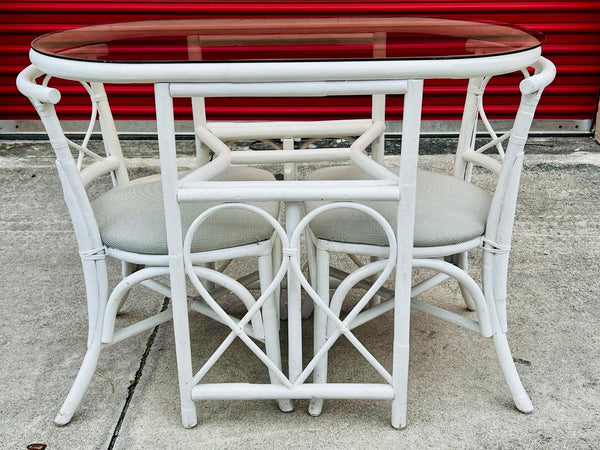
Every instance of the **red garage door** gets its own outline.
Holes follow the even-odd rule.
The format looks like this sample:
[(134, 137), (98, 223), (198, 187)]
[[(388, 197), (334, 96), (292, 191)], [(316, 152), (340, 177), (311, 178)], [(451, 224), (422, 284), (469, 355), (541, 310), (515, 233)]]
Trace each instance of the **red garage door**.
[[(28, 62), (27, 52), (32, 39), (44, 33), (89, 24), (134, 20), (201, 17), (280, 16), (284, 15), (309, 17), (342, 15), (411, 16), (438, 16), (468, 19), (483, 19), (514, 23), (534, 28), (546, 34), (547, 40), (542, 52), (557, 65), (558, 73), (556, 80), (547, 90), (538, 109), (537, 118), (567, 124), (578, 123), (591, 124), (597, 107), (600, 81), (600, 1), (556, 2), (493, 1), (485, 2), (465, 0), (459, 3), (454, 0), (400, 2), (330, 1), (214, 1), (210, 2), (194, 1), (101, 1), (89, 0), (85, 2), (72, 1), (0, 2), (0, 88), (1, 92), (0, 119), (3, 133), (15, 132), (20, 121), (36, 120), (31, 106), (15, 89), (15, 76)], [(368, 103), (362, 100), (342, 99), (311, 101), (276, 99), (266, 101), (258, 99), (226, 99), (208, 102), (209, 118), (291, 117), (352, 117), (368, 109)], [(427, 81), (423, 120), (454, 121), (459, 119), (465, 88), (464, 81)], [(150, 86), (109, 86), (108, 90), (116, 120), (151, 120), (154, 114), (152, 92)], [(509, 119), (515, 111), (516, 84), (503, 77), (491, 83), (486, 95), (486, 110), (491, 120)], [(66, 95), (59, 108), (64, 118), (79, 120), (88, 115), (85, 98)], [(400, 117), (400, 107), (391, 99), (387, 116), (391, 121)], [(66, 89), (77, 93), (77, 86)], [(181, 111), (181, 117), (186, 117), (186, 111)]]

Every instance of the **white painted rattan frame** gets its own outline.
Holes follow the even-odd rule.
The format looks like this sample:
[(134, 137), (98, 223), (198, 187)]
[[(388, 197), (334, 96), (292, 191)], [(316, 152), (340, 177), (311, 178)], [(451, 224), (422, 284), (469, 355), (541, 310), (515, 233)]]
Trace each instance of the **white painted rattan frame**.
[[(380, 142), (385, 128), (383, 120), (371, 119), (368, 128), (363, 121), (352, 121), (357, 127), (351, 134), (361, 134), (347, 149), (325, 149), (265, 151), (232, 151), (205, 124), (198, 124), (195, 131), (199, 140), (215, 153), (214, 159), (177, 181), (176, 172), (173, 96), (210, 95), (210, 91), (195, 83), (156, 83), (155, 89), (160, 152), (170, 257), (171, 280), (183, 424), (187, 427), (195, 426), (197, 420), (193, 401), (207, 398), (248, 399), (266, 398), (285, 399), (308, 398), (323, 396), (327, 398), (386, 398), (392, 400), (392, 423), (396, 428), (405, 425), (408, 357), (408, 324), (409, 320), (412, 234), (414, 217), (414, 196), (422, 91), (423, 82), (419, 80), (391, 80), (380, 84), (386, 88), (374, 96), (374, 102), (383, 105), (382, 92), (405, 93), (405, 134), (403, 138), (403, 164), (399, 176), (389, 171), (366, 155), (365, 148), (375, 141)], [(195, 376), (192, 370), (187, 311), (185, 307), (185, 273), (191, 278), (196, 288), (207, 296), (200, 282), (194, 280), (199, 273), (219, 283), (216, 273), (196, 267), (188, 256), (190, 236), (182, 244), (179, 202), (218, 200), (227, 204), (222, 207), (249, 208), (232, 202), (278, 200), (294, 203), (309, 199), (344, 200), (394, 200), (399, 202), (398, 229), (393, 231), (381, 216), (368, 208), (352, 203), (333, 203), (303, 218), (286, 222), (287, 233), (276, 223), (272, 223), (283, 246), (283, 260), (272, 286), (266, 288), (267, 294), (288, 271), (288, 331), (290, 368), (287, 378), (276, 366), (246, 335), (238, 325), (231, 321), (232, 333), (204, 367)], [(377, 262), (387, 268), (372, 289), (377, 290), (396, 266), (396, 318), (393, 372), (389, 374), (354, 336), (344, 323), (338, 320), (339, 332), (347, 337), (384, 378), (385, 384), (306, 384), (306, 380), (325, 352), (318, 355), (306, 367), (302, 366), (302, 346), (300, 314), (300, 286), (308, 292), (318, 308), (334, 322), (335, 317), (302, 274), (299, 261), (299, 245), (300, 235), (314, 216), (324, 210), (340, 207), (360, 209), (374, 217), (384, 227), (394, 250), (386, 262)], [(358, 165), (377, 179), (368, 181), (316, 182), (299, 181), (257, 182), (222, 182), (209, 180), (232, 164), (293, 163), (315, 161), (345, 161)], [(212, 364), (236, 336), (241, 338), (277, 378), (278, 382), (265, 385), (197, 384)], [(349, 81), (342, 83), (320, 83), (327, 95), (372, 94), (373, 82)], [(294, 125), (294, 137), (336, 133), (330, 123), (313, 122)], [(276, 95), (307, 95), (312, 89), (312, 83), (296, 82), (275, 87)], [(270, 136), (281, 138), (291, 136), (287, 123), (271, 123)], [(268, 82), (256, 86), (248, 84), (248, 90), (233, 86), (236, 96), (245, 91), (255, 96), (258, 89), (264, 89), (264, 95), (271, 95)], [(221, 315), (217, 304), (207, 297), (206, 301)], [(266, 298), (260, 297), (254, 307), (259, 308)]]
[[(88, 337), (87, 350), (76, 378), (63, 405), (55, 419), (56, 425), (65, 425), (70, 422), (90, 383), (102, 349), (130, 337), (149, 330), (173, 317), (169, 309), (115, 331), (115, 319), (129, 293), (135, 286), (142, 285), (167, 297), (171, 297), (171, 289), (153, 279), (169, 274), (169, 255), (153, 255), (134, 253), (105, 246), (102, 241), (95, 217), (85, 187), (100, 176), (111, 174), (115, 186), (126, 185), (129, 181), (120, 145), (104, 89), (102, 83), (91, 83), (87, 87), (101, 126), (106, 156), (97, 155), (86, 148), (87, 136), (83, 145), (74, 144), (65, 137), (54, 106), (60, 99), (60, 91), (36, 83), (36, 79), (45, 75), (34, 66), (30, 66), (21, 72), (17, 80), (19, 90), (31, 100), (43, 123), (56, 156), (56, 163), (66, 201), (73, 224), (83, 267), (88, 307)], [(274, 239), (255, 244), (191, 254), (194, 264), (209, 264), (234, 257), (257, 257), (259, 261), (259, 279), (262, 285), (268, 285), (272, 277), (272, 251)], [(276, 360), (279, 353), (279, 340), (276, 334), (279, 327), (279, 319), (273, 307), (264, 309), (270, 316), (263, 322), (263, 312), (255, 309), (249, 325), (244, 328), (245, 333), (257, 340), (264, 341), (269, 353)], [(123, 269), (123, 278), (109, 294), (106, 255), (122, 261)], [(186, 307), (219, 321), (233, 320), (218, 315), (199, 300), (185, 298)], [(92, 164), (82, 168), (81, 155), (92, 156)], [(254, 305), (254, 300), (244, 296), (240, 296), (248, 310)], [(80, 158), (76, 160), (72, 157), (70, 146), (79, 151)], [(92, 126), (96, 119), (96, 114), (92, 114)]]
[[(526, 414), (534, 409), (517, 372), (507, 340), (507, 317), (506, 310), (508, 259), (525, 144), (537, 104), (545, 87), (553, 81), (556, 72), (554, 65), (547, 59), (541, 58), (532, 64), (536, 73), (532, 76), (524, 69), (525, 79), (520, 83), (521, 100), (512, 130), (499, 138), (490, 128), (483, 109), (482, 98), (488, 79), (481, 77), (470, 80), (466, 100), (454, 171), (456, 176), (469, 182), (473, 165), (481, 166), (498, 174), (498, 179), (488, 216), (485, 234), (472, 240), (442, 247), (413, 247), (413, 267), (431, 269), (438, 274), (412, 287), (412, 306), (416, 309), (479, 333), (485, 337), (492, 337), (501, 368), (517, 409)], [(364, 279), (377, 273), (365, 266), (350, 275), (329, 268), (329, 251), (353, 254), (361, 254), (379, 258), (386, 257), (389, 250), (385, 247), (351, 244), (319, 239), (309, 232), (316, 256), (316, 287), (322, 298), (328, 297), (330, 275), (343, 280), (332, 298), (331, 309), (339, 316), (344, 299), (353, 286), (369, 287)], [(453, 278), (458, 282), (467, 306), (477, 312), (478, 322), (463, 316), (423, 302), (415, 297), (443, 281), (449, 277)], [(374, 302), (372, 307), (356, 316), (348, 326), (354, 328), (394, 308), (393, 291), (381, 289), (377, 292), (384, 300)], [(479, 247), (483, 249), (482, 288), (468, 275), (467, 252)], [(321, 351), (335, 327), (317, 314), (315, 318), (315, 352)], [(483, 120), (493, 140), (476, 150), (475, 142), (478, 117)], [(327, 362), (325, 357), (315, 371), (315, 379), (326, 384)], [(320, 415), (323, 405), (323, 399), (312, 399), (309, 408), (310, 415)], [(500, 161), (482, 152), (495, 147), (499, 149)], [(508, 139), (506, 151), (500, 144)], [(360, 271), (364, 272), (362, 277), (353, 276)]]
[[(217, 83), (263, 83), (265, 95), (269, 95), (270, 82), (314, 81), (381, 80), (447, 78), (462, 79), (496, 75), (515, 71), (534, 63), (541, 56), (541, 49), (537, 47), (529, 50), (501, 55), (468, 57), (453, 59), (434, 59), (346, 61), (342, 64), (336, 61), (301, 62), (211, 63), (171, 63), (165, 64), (143, 63), (107, 63), (59, 58), (39, 53), (34, 50), (30, 50), (30, 60), (35, 65), (35, 69), (52, 76), (71, 80), (102, 83), (133, 83), (190, 82)], [(40, 113), (46, 115), (47, 105), (57, 103), (61, 95), (56, 90), (26, 83), (28, 77), (19, 77), (20, 89), (40, 105)], [(405, 424), (405, 416), (399, 407), (406, 398), (394, 401), (396, 412), (393, 416), (393, 424)], [(57, 138), (62, 143), (60, 134), (56, 133), (57, 127), (52, 123), (54, 119), (50, 117), (49, 135), (51, 139)], [(411, 253), (404, 247), (399, 249), (399, 253), (404, 255), (403, 264), (407, 265), (407, 256)], [(175, 277), (182, 277), (182, 270), (174, 263), (174, 271)], [(406, 347), (395, 347), (399, 354), (408, 354)], [(396, 314), (409, 311), (405, 302)], [(138, 261), (139, 255), (128, 255), (132, 262)], [(199, 160), (207, 154), (199, 151)], [(184, 407), (184, 415), (191, 413)], [(94, 244), (86, 247), (94, 250)], [(407, 380), (395, 380), (401, 384)], [(85, 243), (88, 237), (82, 236)], [(196, 106), (201, 106), (199, 101)]]

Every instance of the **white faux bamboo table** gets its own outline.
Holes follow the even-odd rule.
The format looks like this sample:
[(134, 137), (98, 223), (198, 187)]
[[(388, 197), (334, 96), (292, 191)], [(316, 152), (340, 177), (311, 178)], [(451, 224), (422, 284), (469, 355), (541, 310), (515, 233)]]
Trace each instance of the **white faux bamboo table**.
[[(466, 79), (503, 74), (525, 69), (541, 57), (542, 36), (534, 31), (508, 25), (451, 20), (400, 17), (374, 18), (350, 18), (165, 20), (93, 26), (50, 34), (33, 41), (30, 61), (44, 73), (63, 79), (105, 83), (154, 83), (158, 99), (179, 89), (186, 92), (186, 83), (194, 83), (197, 95), (209, 97), (300, 95), (298, 89), (308, 96), (396, 93), (407, 79), (413, 86), (409, 103), (419, 111), (411, 117), (405, 117), (400, 178), (400, 208), (407, 213), (398, 228), (407, 231), (398, 237), (397, 284), (395, 315), (398, 323), (394, 341), (395, 362), (391, 387), (374, 389), (368, 398), (393, 398), (392, 423), (396, 428), (406, 423), (406, 373), (408, 362), (408, 321), (410, 305), (412, 230), (414, 223), (414, 195), (423, 79)], [(343, 397), (360, 398), (362, 394), (341, 390), (336, 394), (329, 394), (317, 386), (292, 384), (303, 372), (301, 351), (300, 285), (292, 273), (288, 281), (289, 301), (289, 387), (282, 386), (271, 394), (260, 393), (241, 398), (279, 398)], [(177, 225), (167, 219), (175, 328), (182, 341), (186, 341), (187, 324), (177, 323), (177, 308), (186, 308), (185, 277), (183, 270), (181, 237)], [(166, 214), (179, 210), (172, 131), (162, 126), (159, 119), (158, 128)], [(281, 194), (281, 199), (292, 203), (316, 196), (300, 186)], [(300, 219), (297, 207), (288, 209), (288, 227), (297, 224)], [(243, 200), (260, 198), (265, 192), (261, 191), (236, 197)], [(277, 162), (291, 161), (285, 152), (272, 152)], [(196, 418), (184, 411), (184, 426), (194, 426)], [(536, 86), (525, 80), (520, 89), (535, 92)], [(307, 152), (297, 158), (311, 159), (313, 153)], [(384, 149), (380, 147), (374, 156), (381, 157)], [(353, 200), (353, 194), (346, 189), (346, 197)], [(186, 195), (185, 188), (180, 194), (179, 201)], [(179, 366), (180, 372), (192, 369)], [(184, 410), (190, 405), (182, 400)]]

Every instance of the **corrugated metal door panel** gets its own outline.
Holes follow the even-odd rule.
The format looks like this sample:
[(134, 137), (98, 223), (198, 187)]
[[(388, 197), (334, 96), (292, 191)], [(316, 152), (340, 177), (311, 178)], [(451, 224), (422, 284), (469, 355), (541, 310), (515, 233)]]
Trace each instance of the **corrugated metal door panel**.
[[(193, 17), (280, 16), (389, 15), (441, 16), (470, 19), (484, 19), (515, 23), (540, 30), (548, 36), (543, 52), (558, 66), (558, 76), (553, 85), (548, 88), (538, 110), (537, 118), (582, 120), (594, 118), (600, 82), (600, 1), (525, 1), (456, 1), (451, 0), (400, 2), (373, 2), (332, 0), (325, 2), (315, 0), (293, 1), (267, 0), (260, 1), (248, 0), (210, 2), (186, 1), (134, 1), (114, 0), (105, 2), (94, 0), (85, 2), (69, 1), (0, 2), (0, 120), (35, 119), (32, 109), (14, 87), (14, 80), (19, 70), (28, 64), (27, 54), (31, 40), (43, 33), (88, 24), (147, 19)], [(272, 118), (288, 115), (292, 118), (319, 117), (354, 117), (368, 111), (368, 103), (363, 99), (340, 99), (303, 102), (298, 99), (224, 99), (208, 101), (209, 113), (213, 118)], [(424, 119), (459, 119), (465, 88), (464, 81), (427, 81), (424, 105)], [(116, 119), (151, 119), (154, 113), (152, 91), (148, 86), (109, 86), (108, 90)], [(517, 77), (493, 80), (484, 100), (490, 119), (509, 119), (514, 113), (518, 93), (514, 86)], [(87, 116), (86, 100), (76, 95), (81, 90), (74, 86), (68, 88), (59, 109), (68, 119), (83, 119)], [(392, 120), (400, 117), (401, 108), (399, 100), (390, 98), (387, 116)], [(189, 108), (182, 104), (178, 109), (178, 117), (189, 117)]]

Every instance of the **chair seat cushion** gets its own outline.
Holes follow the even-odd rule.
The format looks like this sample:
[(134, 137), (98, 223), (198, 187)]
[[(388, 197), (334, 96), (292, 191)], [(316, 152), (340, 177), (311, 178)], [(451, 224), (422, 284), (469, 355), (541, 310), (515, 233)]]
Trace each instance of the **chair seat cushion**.
[[(487, 192), (472, 184), (451, 176), (419, 170), (417, 177), (416, 204), (414, 239), (414, 247), (426, 247), (450, 245), (470, 240), (484, 234), (491, 198)], [(347, 209), (335, 209), (321, 214), (311, 222), (310, 227), (317, 238), (339, 242), (386, 246), (388, 242), (383, 230), (371, 217), (359, 211)], [(307, 179), (314, 180), (371, 179), (372, 177), (355, 166), (338, 166), (320, 169), (308, 174)], [(368, 201), (363, 204), (370, 206), (384, 216), (395, 230), (396, 225), (397, 203), (388, 201)], [(308, 201), (305, 205), (307, 213), (326, 202)]]
[[(104, 245), (129, 252), (147, 254), (167, 254), (167, 244), (161, 178), (156, 176), (151, 176), (108, 191), (92, 202), (92, 206)], [(192, 246), (192, 252), (207, 251), (255, 243), (269, 239), (273, 232), (272, 227), (262, 218), (251, 212), (238, 209), (228, 209), (219, 211), (207, 219), (196, 232)], [(231, 167), (214, 179), (222, 181), (271, 181), (276, 180), (272, 174), (264, 170), (248, 167)], [(183, 233), (187, 232), (191, 224), (200, 213), (220, 203), (213, 202), (181, 203)], [(275, 218), (279, 216), (279, 202), (257, 202), (253, 204), (265, 210)]]

